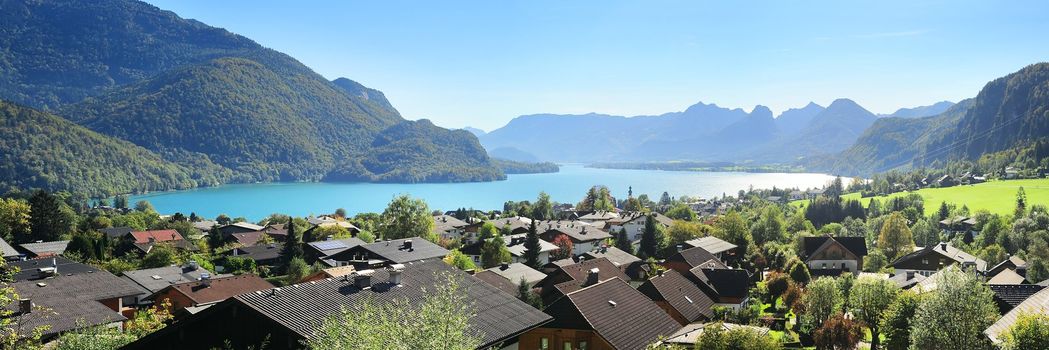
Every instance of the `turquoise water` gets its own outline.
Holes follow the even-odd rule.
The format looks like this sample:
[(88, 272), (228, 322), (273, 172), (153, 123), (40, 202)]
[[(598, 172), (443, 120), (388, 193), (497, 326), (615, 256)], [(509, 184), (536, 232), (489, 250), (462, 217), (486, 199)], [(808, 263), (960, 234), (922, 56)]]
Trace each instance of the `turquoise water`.
[(647, 194), (655, 200), (665, 191), (674, 196), (686, 195), (708, 197), (719, 196), (723, 193), (733, 194), (746, 188), (797, 187), (801, 188), (820, 187), (833, 178), (823, 174), (791, 173), (689, 172), (587, 168), (580, 165), (563, 165), (559, 173), (544, 174), (510, 175), (506, 181), (473, 183), (424, 184), (328, 183), (279, 183), (230, 185), (182, 191), (162, 192), (133, 196), (130, 201), (149, 200), (161, 214), (195, 212), (199, 215), (211, 218), (221, 214), (258, 220), (272, 213), (284, 213), (299, 216), (330, 213), (339, 208), (345, 208), (350, 215), (361, 212), (381, 212), (395, 195), (405, 194), (424, 199), (432, 209), (451, 210), (460, 207), (483, 209), (500, 209), (506, 200), (534, 200), (540, 191), (546, 191), (554, 201), (575, 203), (579, 201), (592, 185), (607, 185), (617, 198), (624, 198), (631, 185), (635, 195)]

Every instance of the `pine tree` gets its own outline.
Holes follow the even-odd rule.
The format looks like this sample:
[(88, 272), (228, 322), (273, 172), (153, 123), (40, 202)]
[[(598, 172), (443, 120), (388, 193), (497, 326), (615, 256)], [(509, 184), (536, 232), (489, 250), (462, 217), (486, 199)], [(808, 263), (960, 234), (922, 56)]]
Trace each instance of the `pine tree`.
[(61, 236), (70, 232), (74, 229), (76, 218), (72, 208), (70, 208), (57, 197), (43, 190), (39, 190), (29, 199), (30, 209), (30, 217), (31, 237), (22, 237), (25, 238), (30, 238), (28, 241), (40, 240), (45, 241), (53, 241), (58, 240)]
[(1021, 186), (1018, 190), (1016, 200), (1016, 206), (1014, 216), (1016, 217), (1013, 219), (1018, 219), (1026, 215), (1026, 202), (1027, 202), (1024, 188)]
[(640, 242), (640, 246), (638, 254), (640, 258), (645, 259), (651, 257), (655, 257), (658, 249), (658, 243), (656, 240), (656, 234), (655, 219), (652, 214), (647, 215), (644, 228)]
[(629, 238), (625, 228), (621, 228), (617, 234), (615, 241), (615, 247), (629, 254), (633, 255), (633, 245)]
[(287, 229), (288, 233), (281, 254), (285, 272), (290, 265), (292, 260), (296, 258), (303, 259), (304, 253), (301, 244), (301, 237), (296, 231), (293, 218), (289, 218)]
[(541, 247), (540, 244), (536, 224), (536, 220), (532, 220), (524, 243), (525, 250), (524, 252), (525, 264), (535, 269), (539, 269), (542, 265), (542, 263), (539, 259)]

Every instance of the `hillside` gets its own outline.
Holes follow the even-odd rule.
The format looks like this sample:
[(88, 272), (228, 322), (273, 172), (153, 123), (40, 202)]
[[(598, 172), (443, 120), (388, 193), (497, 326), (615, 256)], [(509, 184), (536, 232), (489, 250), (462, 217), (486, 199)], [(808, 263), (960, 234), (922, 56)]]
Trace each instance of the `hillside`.
[(42, 188), (80, 192), (96, 196), (105, 196), (121, 193), (150, 191), (162, 189), (180, 189), (219, 183), (231, 174), (212, 164), (199, 167), (204, 170), (196, 174), (179, 165), (169, 162), (141, 147), (94, 132), (51, 114), (0, 100), (0, 170), (0, 187), (6, 190), (12, 188)]
[[(315, 181), (335, 176), (389, 182), (444, 181), (478, 181), (503, 179), (504, 175), (481, 148), (473, 135), (423, 125), (427, 132), (414, 134), (416, 146), (379, 142), (391, 128), (407, 123), (381, 92), (345, 78), (329, 81), (288, 55), (265, 48), (243, 37), (184, 18), (140, 2), (113, 0), (91, 1), (7, 1), (2, 3), (4, 21), (15, 25), (0, 32), (0, 97), (56, 111), (60, 115), (100, 133), (128, 141), (148, 149), (194, 173), (216, 164), (223, 167), (219, 182), (290, 181)], [(347, 166), (349, 158), (369, 164), (364, 167)], [(348, 169), (361, 170), (359, 174), (346, 173)]]
[(941, 101), (932, 105), (907, 108), (901, 108), (889, 115), (879, 115), (879, 117), (913, 118), (920, 118), (938, 115), (945, 112), (955, 104), (949, 101)]
[[(1024, 179), (1018, 180), (993, 181), (972, 185), (968, 185), (940, 188), (926, 188), (911, 192), (899, 192), (884, 196), (872, 197), (878, 199), (884, 203), (887, 199), (906, 196), (911, 193), (917, 193), (923, 197), (924, 205), (924, 215), (934, 215), (943, 202), (960, 206), (965, 205), (973, 212), (980, 210), (987, 210), (993, 213), (1003, 215), (1012, 215), (1015, 207), (1016, 195), (1019, 188), (1023, 187), (1029, 203), (1044, 203), (1049, 202), (1049, 179)], [(865, 206), (871, 198), (861, 198), (859, 192), (843, 195), (843, 199), (859, 199)], [(791, 201), (792, 205), (799, 207), (807, 205), (808, 200)]]

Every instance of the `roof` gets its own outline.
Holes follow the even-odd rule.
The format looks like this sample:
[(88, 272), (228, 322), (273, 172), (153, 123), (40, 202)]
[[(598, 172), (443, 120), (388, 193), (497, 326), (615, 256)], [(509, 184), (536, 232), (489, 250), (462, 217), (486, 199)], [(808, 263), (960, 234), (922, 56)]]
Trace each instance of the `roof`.
[(984, 332), (993, 342), (998, 343), (1001, 341), (1000, 336), (1004, 333), (1011, 329), (1020, 314), (1029, 314), (1033, 313), (1046, 315), (1049, 314), (1049, 288), (1044, 288), (1039, 291), (1031, 295), (1012, 309), (993, 324), (987, 328)]
[(443, 232), (464, 227), (469, 224), (452, 216), (448, 215), (438, 215), (433, 217), (435, 225), (433, 230), (436, 232)]
[(408, 238), (384, 241), (361, 245), (329, 256), (332, 259), (340, 261), (347, 261), (352, 260), (349, 252), (363, 250), (394, 263), (404, 263), (428, 259), (439, 259), (445, 257), (449, 251), (433, 243), (418, 237)]
[(320, 257), (328, 256), (356, 246), (366, 244), (364, 241), (354, 237), (349, 238), (332, 240), (319, 241), (306, 243), (307, 245), (320, 253)]
[[(8, 266), (17, 267), (22, 271), (14, 275), (14, 281), (10, 284), (21, 298), (30, 299), (34, 305), (46, 310), (32, 312), (26, 315), (12, 316), (22, 329), (34, 329), (45, 324), (52, 327), (43, 333), (46, 336), (75, 329), (81, 326), (92, 326), (127, 320), (122, 315), (99, 302), (101, 300), (138, 295), (140, 290), (127, 281), (102, 270), (59, 257), (12, 262)], [(40, 269), (57, 266), (57, 274), (52, 275), (46, 273)], [(14, 304), (7, 307), (16, 309)]]
[(134, 243), (140, 244), (147, 243), (156, 242), (179, 241), (184, 239), (176, 230), (168, 230), (137, 231), (130, 232), (134, 239)]
[(711, 268), (695, 267), (689, 271), (694, 275), (699, 278), (721, 297), (740, 298), (745, 298), (748, 293), (750, 276), (746, 270), (738, 269)]
[[(639, 219), (647, 217), (648, 214), (644, 213), (636, 212), (633, 212), (623, 215), (617, 219), (614, 219), (607, 221), (611, 224), (618, 225), (622, 225), (633, 221)], [(651, 213), (657, 221), (665, 226), (669, 226), (673, 223), (673, 219), (661, 214), (657, 213)]]
[(214, 276), (211, 272), (199, 266), (195, 269), (189, 267), (175, 266), (167, 266), (163, 267), (128, 271), (123, 272), (123, 278), (141, 287), (146, 294), (151, 294), (173, 284), (195, 281), (200, 278), (202, 273), (208, 273)]
[(169, 290), (183, 295), (189, 299), (196, 306), (218, 302), (237, 295), (262, 290), (273, 288), (274, 286), (265, 280), (258, 276), (253, 274), (244, 274), (242, 275), (234, 276), (182, 283), (169, 286), (153, 294), (148, 298), (152, 299)]
[(720, 324), (722, 328), (727, 331), (740, 328), (753, 330), (763, 335), (769, 332), (769, 328), (729, 323), (707, 323), (699, 322), (687, 325), (678, 330), (667, 337), (663, 343), (687, 345), (694, 345), (707, 326), (714, 324)]
[(680, 325), (650, 299), (621, 279), (614, 278), (570, 293), (554, 302), (546, 310), (555, 319), (543, 328), (593, 330), (615, 349), (643, 349), (663, 336), (668, 335), (679, 329)]
[(254, 231), (260, 231), (264, 229), (264, 227), (259, 225), (248, 222), (237, 222), (224, 226), (226, 227), (230, 226), (244, 228), (244, 229), (248, 229)]
[(252, 246), (258, 243), (266, 234), (265, 232), (261, 231), (254, 231), (252, 232), (248, 232), (234, 233), (230, 235), (236, 242), (245, 246)]
[(1017, 285), (988, 285), (989, 289), (994, 293), (994, 300), (998, 307), (1001, 314), (1005, 314), (1034, 294), (1045, 288), (1044, 286), (1027, 284), (1025, 285)]
[(601, 210), (597, 211), (579, 217), (578, 220), (584, 220), (603, 221), (612, 219), (619, 218), (619, 214), (613, 211), (607, 211)]
[(908, 289), (916, 285), (920, 282), (926, 279), (927, 277), (923, 275), (915, 273), (909, 279), (906, 273), (899, 273), (887, 278), (891, 281), (895, 283), (902, 289)]
[(512, 282), (508, 279), (492, 271), (482, 271), (475, 274), (473, 276), (509, 294), (516, 296), (519, 287), (518, 282)]
[(821, 236), (815, 237), (803, 237), (804, 256), (807, 258), (818, 252), (829, 241), (836, 241), (848, 250), (858, 257), (863, 257), (867, 255), (868, 251), (867, 252), (866, 242), (864, 237), (843, 237)]
[[(526, 251), (525, 243), (527, 234), (517, 234), (506, 236), (504, 240), (507, 244), (507, 248), (511, 254), (511, 255), (520, 257), (524, 256), (524, 252)], [(560, 249), (558, 246), (552, 243), (539, 239), (540, 253), (545, 252), (551, 252)]]
[(20, 256), (21, 254), (7, 242), (0, 237), (0, 252), (3, 258), (14, 257)]
[(606, 258), (618, 267), (625, 267), (642, 261), (640, 258), (630, 254), (616, 247), (602, 247), (592, 251), (582, 254), (584, 256), (590, 259)]
[[(240, 295), (220, 304), (239, 304), (254, 310), (304, 338), (311, 337), (321, 322), (328, 316), (366, 300), (382, 303), (405, 301), (414, 305), (424, 301), (426, 296), (443, 282), (441, 274), (447, 273), (459, 278), (462, 291), (473, 305), (475, 316), (469, 320), (469, 331), (481, 336), (482, 349), (516, 336), (551, 320), (549, 316), (509, 294), (500, 292), (494, 287), (439, 260), (407, 263), (398, 287), (388, 283), (390, 272), (386, 269), (374, 270), (371, 288), (361, 289), (340, 279), (334, 279), (303, 283), (283, 287), (276, 293), (259, 292)], [(180, 321), (140, 340), (144, 344), (150, 340), (171, 332), (178, 332), (181, 324), (187, 324), (201, 317), (212, 317), (222, 312), (206, 312)], [(260, 341), (264, 335), (258, 334)]]
[(272, 244), (265, 245), (261, 245), (242, 247), (235, 248), (237, 257), (246, 257), (256, 261), (263, 261), (276, 259), (280, 258), (282, 249), (276, 245)]
[(1027, 268), (1027, 262), (1017, 256), (1013, 255), (997, 264), (992, 267), (987, 271), (989, 275), (993, 275), (1005, 269), (1011, 268), (1012, 269), (1023, 269)]
[(991, 278), (991, 279), (987, 281), (987, 284), (1005, 285), (1015, 285), (1022, 284), (1026, 281), (1025, 277), (1018, 274), (1015, 270), (1006, 268)]
[(695, 247), (680, 251), (669, 257), (666, 261), (680, 261), (685, 263), (691, 267), (696, 267), (710, 260), (719, 260), (713, 254), (700, 247)]
[(909, 260), (916, 259), (931, 253), (936, 253), (944, 256), (962, 264), (969, 263), (974, 264), (978, 271), (986, 271), (987, 263), (983, 260), (952, 246), (948, 243), (939, 243), (915, 251), (897, 259), (893, 264), (894, 266), (901, 263)]
[(582, 284), (586, 282), (587, 277), (594, 268), (598, 269), (598, 280), (603, 281), (614, 278), (619, 278), (625, 281), (629, 280), (628, 276), (606, 258), (597, 258), (599, 259), (587, 260), (572, 264), (560, 266), (553, 272), (548, 275), (549, 278), (561, 274), (568, 276), (570, 280), (556, 284), (555, 289), (564, 294), (583, 288)]
[(737, 248), (738, 246), (713, 236), (707, 236), (686, 241), (685, 243), (693, 247), (700, 247), (712, 254), (716, 254)]
[(126, 236), (131, 233), (133, 229), (129, 227), (111, 227), (109, 228), (105, 228), (98, 230), (102, 233), (106, 235), (110, 238), (120, 238)]
[(637, 289), (654, 301), (665, 301), (689, 322), (701, 320), (710, 320), (713, 316), (712, 307), (716, 303), (694, 284), (675, 270), (668, 270), (657, 276), (650, 278)]
[(217, 221), (211, 220), (202, 220), (200, 221), (192, 222), (193, 227), (194, 227), (201, 231), (206, 232), (210, 231), (213, 227), (218, 226)]
[(587, 242), (607, 239), (612, 237), (609, 233), (599, 229), (592, 225), (586, 224), (580, 222), (566, 221), (545, 221), (537, 224), (537, 230), (544, 234), (551, 232), (558, 232), (566, 235), (576, 242)]
[(510, 227), (512, 231), (515, 231), (523, 229), (527, 229), (530, 227), (532, 220), (526, 217), (515, 216), (517, 217), (502, 218), (500, 219), (488, 220), (476, 223), (479, 226), (484, 224), (482, 223), (490, 223), (498, 229), (508, 226)]
[(516, 285), (519, 284), (521, 279), (524, 278), (529, 285), (533, 285), (547, 277), (547, 275), (528, 266), (522, 263), (513, 263), (494, 267), (484, 270), (500, 275)]
[(282, 224), (270, 224), (265, 227), (262, 231), (270, 235), (274, 235), (285, 236), (288, 234), (286, 224), (280, 223)]
[(21, 247), (35, 256), (61, 255), (65, 251), (70, 241), (66, 240), (61, 241), (41, 242), (19, 244)]

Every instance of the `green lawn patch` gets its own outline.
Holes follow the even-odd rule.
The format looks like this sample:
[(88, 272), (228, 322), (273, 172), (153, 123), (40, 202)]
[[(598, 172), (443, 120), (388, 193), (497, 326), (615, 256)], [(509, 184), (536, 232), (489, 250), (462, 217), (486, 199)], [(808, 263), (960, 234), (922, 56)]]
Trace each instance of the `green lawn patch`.
[[(1005, 215), (1013, 212), (1017, 190), (1023, 186), (1029, 204), (1044, 204), (1049, 203), (1049, 179), (1024, 179), (1020, 180), (1010, 180), (994, 181), (973, 185), (965, 185), (943, 188), (930, 188), (912, 191), (921, 195), (924, 199), (925, 215), (929, 215), (937, 211), (942, 202), (946, 202), (960, 206), (965, 205), (972, 211), (985, 209), (993, 213)], [(862, 203), (866, 206), (870, 198), (860, 198), (859, 192), (842, 196), (846, 199), (861, 199)], [(885, 196), (873, 197), (883, 201), (888, 198), (904, 196), (912, 192), (900, 192)], [(802, 207), (807, 204), (808, 200), (792, 201), (791, 205)]]

